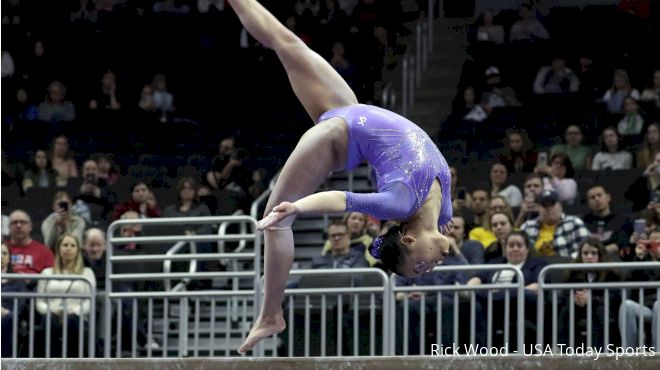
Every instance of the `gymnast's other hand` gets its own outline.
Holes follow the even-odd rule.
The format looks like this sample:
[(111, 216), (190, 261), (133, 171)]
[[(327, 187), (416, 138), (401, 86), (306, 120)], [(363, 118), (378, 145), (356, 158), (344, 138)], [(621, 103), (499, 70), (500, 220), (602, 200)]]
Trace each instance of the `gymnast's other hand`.
[(276, 224), (290, 216), (300, 213), (300, 209), (293, 203), (287, 202), (283, 202), (278, 205), (274, 207), (272, 211), (264, 218), (257, 223), (257, 230), (263, 230), (269, 228), (276, 225)]

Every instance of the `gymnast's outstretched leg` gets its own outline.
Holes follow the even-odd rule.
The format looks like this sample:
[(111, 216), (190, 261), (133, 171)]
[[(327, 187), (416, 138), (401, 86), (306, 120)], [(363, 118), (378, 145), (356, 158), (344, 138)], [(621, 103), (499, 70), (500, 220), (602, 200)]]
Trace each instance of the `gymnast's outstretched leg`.
[[(320, 115), (330, 109), (358, 103), (355, 95), (338, 73), (322, 58), (310, 49), (255, 0), (229, 0), (247, 31), (260, 42), (276, 52), (286, 71), (294, 91), (311, 118), (316, 122)], [(265, 214), (269, 213), (274, 207), (284, 201), (293, 202), (316, 191), (331, 170), (343, 169), (346, 159), (347, 134), (345, 125), (336, 123), (337, 118), (332, 122), (315, 126), (305, 133), (284, 166), (267, 204)], [(275, 230), (265, 230), (264, 302), (259, 316), (239, 352), (244, 353), (252, 349), (261, 339), (282, 331), (285, 327), (281, 306), (286, 282), (293, 260), (293, 235), (290, 229), (294, 216), (280, 221)]]

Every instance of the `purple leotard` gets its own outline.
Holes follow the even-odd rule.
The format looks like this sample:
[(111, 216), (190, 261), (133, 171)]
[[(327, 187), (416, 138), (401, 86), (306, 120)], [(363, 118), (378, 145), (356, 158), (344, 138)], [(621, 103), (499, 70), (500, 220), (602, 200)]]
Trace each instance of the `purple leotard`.
[(346, 170), (353, 169), (366, 159), (373, 168), (376, 176), (377, 193), (358, 193), (346, 192), (347, 210), (366, 213), (381, 219), (396, 220), (404, 220), (410, 217), (420, 208), (427, 197), (433, 182), (437, 177), (442, 189), (442, 200), (440, 216), (438, 222), (439, 226), (446, 225), (452, 218), (452, 208), (450, 196), (450, 173), (447, 162), (427, 134), (415, 124), (399, 115), (379, 107), (357, 104), (328, 111), (319, 118), (319, 122), (335, 117), (341, 117), (347, 122), (349, 135)]

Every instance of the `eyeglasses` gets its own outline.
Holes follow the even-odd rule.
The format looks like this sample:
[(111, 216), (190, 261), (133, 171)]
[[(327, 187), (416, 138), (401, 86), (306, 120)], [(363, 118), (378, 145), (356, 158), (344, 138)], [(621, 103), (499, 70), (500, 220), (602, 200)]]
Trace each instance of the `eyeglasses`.
[(10, 225), (16, 225), (29, 224), (30, 222), (26, 220), (14, 220), (10, 222)]
[(341, 238), (348, 234), (345, 232), (343, 233), (335, 233), (329, 234), (329, 237), (330, 239)]

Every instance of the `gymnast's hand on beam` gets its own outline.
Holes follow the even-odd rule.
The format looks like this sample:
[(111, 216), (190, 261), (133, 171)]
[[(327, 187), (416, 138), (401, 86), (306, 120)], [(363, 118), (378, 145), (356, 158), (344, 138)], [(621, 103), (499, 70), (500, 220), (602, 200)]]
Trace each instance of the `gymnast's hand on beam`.
[(257, 229), (260, 230), (268, 229), (271, 230), (277, 230), (282, 228), (276, 226), (278, 223), (290, 216), (300, 213), (299, 208), (294, 205), (294, 203), (287, 202), (283, 202), (278, 205), (274, 207), (272, 211), (264, 218), (257, 223)]

